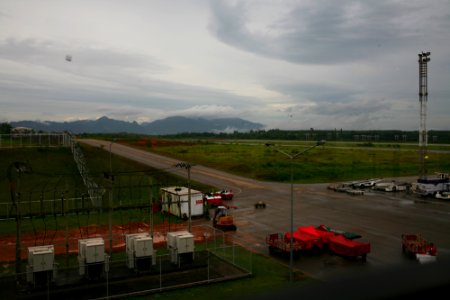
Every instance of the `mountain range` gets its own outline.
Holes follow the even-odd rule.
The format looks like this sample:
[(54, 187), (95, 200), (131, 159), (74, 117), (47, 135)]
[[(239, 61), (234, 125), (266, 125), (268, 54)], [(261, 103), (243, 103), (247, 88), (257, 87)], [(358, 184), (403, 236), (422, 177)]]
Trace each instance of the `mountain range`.
[(165, 135), (183, 133), (195, 133), (212, 132), (216, 133), (223, 132), (246, 132), (252, 130), (262, 129), (264, 125), (248, 121), (238, 118), (219, 118), (215, 119), (197, 118), (193, 118), (178, 116), (169, 117), (164, 119), (144, 123), (130, 122), (112, 119), (104, 116), (96, 120), (81, 120), (66, 122), (44, 121), (20, 121), (10, 122), (12, 127), (23, 127), (30, 128), (38, 132), (57, 132), (68, 131), (75, 134), (88, 133), (129, 133), (155, 135)]

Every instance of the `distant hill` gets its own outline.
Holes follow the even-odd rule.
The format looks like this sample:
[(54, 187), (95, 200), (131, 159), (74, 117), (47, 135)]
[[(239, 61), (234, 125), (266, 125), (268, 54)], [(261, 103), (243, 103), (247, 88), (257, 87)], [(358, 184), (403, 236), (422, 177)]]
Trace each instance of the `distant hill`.
[(255, 123), (238, 118), (223, 118), (217, 119), (195, 118), (191, 118), (179, 116), (175, 116), (151, 122), (140, 124), (136, 122), (129, 122), (111, 119), (107, 117), (102, 117), (96, 120), (83, 120), (68, 122), (61, 122), (47, 121), (43, 122), (37, 121), (19, 121), (9, 123), (14, 127), (25, 127), (33, 129), (34, 131), (55, 132), (69, 131), (76, 134), (87, 133), (129, 133), (155, 135), (164, 135), (182, 133), (193, 133), (212, 132), (216, 133), (223, 132), (231, 132), (235, 131), (242, 132), (246, 132), (252, 130), (263, 129), (263, 124)]

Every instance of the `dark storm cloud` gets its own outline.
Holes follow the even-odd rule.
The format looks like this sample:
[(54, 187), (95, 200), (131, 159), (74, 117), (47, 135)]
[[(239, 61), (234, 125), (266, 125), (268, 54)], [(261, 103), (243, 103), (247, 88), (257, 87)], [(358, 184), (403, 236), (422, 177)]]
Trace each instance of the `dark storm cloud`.
[(368, 99), (364, 90), (360, 89), (321, 84), (306, 83), (297, 83), (295, 84), (286, 84), (272, 85), (270, 88), (276, 91), (285, 93), (296, 103), (286, 109), (286, 113), (307, 116), (305, 115), (315, 116), (316, 119), (325, 120), (332, 118), (339, 119), (351, 119), (355, 121), (373, 121), (390, 116), (389, 112), (392, 108), (392, 103), (383, 99), (378, 99), (373, 97)]
[[(417, 20), (428, 15), (428, 2), (358, 1), (330, 1), (289, 2), (292, 6), (287, 14), (280, 16), (278, 20), (266, 25), (267, 30), (272, 30), (275, 34), (264, 34), (264, 30), (258, 31), (249, 29), (250, 11), (242, 2), (234, 5), (226, 1), (210, 1), (213, 14), (210, 27), (211, 32), (223, 42), (243, 50), (295, 63), (308, 64), (337, 64), (366, 59), (376, 56), (385, 55), (386, 51), (400, 50), (415, 43), (414, 39), (427, 33)], [(440, 27), (444, 27), (449, 24), (447, 16), (433, 15)]]

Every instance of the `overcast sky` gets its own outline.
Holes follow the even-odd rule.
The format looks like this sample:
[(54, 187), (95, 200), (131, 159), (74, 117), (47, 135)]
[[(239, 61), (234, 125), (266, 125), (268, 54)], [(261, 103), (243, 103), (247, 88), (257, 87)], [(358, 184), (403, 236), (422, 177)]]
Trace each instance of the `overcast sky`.
[[(428, 65), (429, 91), (427, 110), (427, 129), (450, 130), (450, 0), (353, 1), (341, 0), (244, 0), (240, 1), (200, 0), (103, 0), (38, 0), (0, 0), (0, 122), (21, 120), (62, 121), (98, 118), (102, 116), (129, 121), (146, 122), (176, 115), (214, 117), (237, 117), (264, 124), (268, 128), (291, 129), (389, 129), (418, 130), (420, 124), (418, 53), (431, 50), (431, 60)], [(71, 55), (72, 61), (66, 61), (66, 55)]]

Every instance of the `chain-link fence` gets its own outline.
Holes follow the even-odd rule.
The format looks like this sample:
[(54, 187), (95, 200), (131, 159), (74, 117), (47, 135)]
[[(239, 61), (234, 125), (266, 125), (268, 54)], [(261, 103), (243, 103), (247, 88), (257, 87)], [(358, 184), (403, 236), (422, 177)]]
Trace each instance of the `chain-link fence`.
[(17, 133), (15, 134), (0, 134), (0, 148), (30, 147), (54, 147), (69, 146), (71, 141), (71, 136), (67, 133)]
[[(76, 238), (67, 236), (68, 245), (58, 243), (49, 246), (55, 252), (51, 265), (45, 264), (40, 259), (35, 266), (30, 258), (32, 246), (23, 244), (22, 248), (24, 256), (21, 262), (23, 272), (15, 275), (11, 264), (9, 273), (6, 269), (0, 276), (0, 287), (5, 295), (11, 298), (36, 299), (56, 299), (62, 297), (84, 299), (117, 298), (128, 296), (135, 296), (162, 292), (168, 290), (252, 276), (252, 252), (235, 243), (228, 234), (206, 225), (192, 226), (192, 236), (194, 243), (194, 248), (192, 252), (174, 253), (168, 245), (168, 232), (186, 232), (186, 225), (182, 224), (171, 228), (158, 228), (157, 232), (153, 230), (153, 252), (151, 256), (137, 257), (131, 257), (126, 246), (126, 234), (115, 233), (112, 237), (113, 251), (109, 252), (108, 243), (110, 236), (106, 234), (92, 234), (97, 239), (104, 240), (104, 250), (97, 253), (96, 260), (92, 263), (80, 258), (79, 243)], [(9, 251), (14, 252), (14, 245)]]

